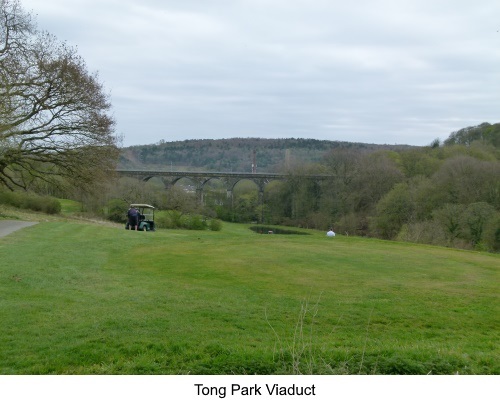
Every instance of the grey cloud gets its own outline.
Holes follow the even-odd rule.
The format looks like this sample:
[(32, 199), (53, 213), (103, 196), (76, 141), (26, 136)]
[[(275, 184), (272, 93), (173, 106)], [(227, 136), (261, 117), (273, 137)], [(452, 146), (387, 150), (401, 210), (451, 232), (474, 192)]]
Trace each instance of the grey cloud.
[(437, 137), (443, 138), (456, 129), (486, 121), (497, 122), (499, 107), (500, 24), (496, 22), (500, 7), (495, 1), (407, 0), (356, 1), (298, 0), (171, 1), (149, 0), (74, 0), (24, 0), (22, 4), (38, 13), (39, 26), (76, 45), (92, 70), (99, 70), (100, 76), (111, 91), (119, 130), (125, 137), (125, 144), (154, 143), (161, 139), (205, 138), (241, 136), (298, 137), (380, 143), (428, 144)]

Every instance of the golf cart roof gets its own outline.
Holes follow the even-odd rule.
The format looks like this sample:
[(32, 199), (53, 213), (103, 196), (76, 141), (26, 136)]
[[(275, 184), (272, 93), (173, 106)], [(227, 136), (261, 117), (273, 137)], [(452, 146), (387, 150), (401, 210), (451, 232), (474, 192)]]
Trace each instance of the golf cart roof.
[(131, 207), (140, 208), (147, 208), (154, 209), (155, 207), (151, 205), (145, 204), (130, 204)]

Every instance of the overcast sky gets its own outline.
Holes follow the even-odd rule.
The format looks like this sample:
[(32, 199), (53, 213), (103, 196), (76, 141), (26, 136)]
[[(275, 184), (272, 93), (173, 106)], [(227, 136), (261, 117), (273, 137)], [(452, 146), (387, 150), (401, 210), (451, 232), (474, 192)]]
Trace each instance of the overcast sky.
[(77, 47), (92, 72), (97, 71), (111, 97), (118, 133), (122, 135), (124, 146), (188, 139), (212, 139), (237, 137), (306, 138), (385, 144), (429, 145), (435, 138), (446, 139), (451, 132), (467, 126), (500, 122), (500, 0), (114, 0), (20, 0), (25, 9), (37, 15), (38, 27)]

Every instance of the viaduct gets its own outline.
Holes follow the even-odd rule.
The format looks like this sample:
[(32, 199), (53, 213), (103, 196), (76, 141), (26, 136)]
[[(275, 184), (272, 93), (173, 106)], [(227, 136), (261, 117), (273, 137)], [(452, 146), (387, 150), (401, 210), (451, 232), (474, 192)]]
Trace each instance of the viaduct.
[[(196, 192), (201, 202), (203, 202), (203, 188), (210, 180), (215, 179), (222, 181), (226, 188), (228, 197), (232, 197), (233, 190), (237, 183), (242, 180), (251, 180), (258, 186), (259, 194), (259, 202), (263, 202), (264, 187), (270, 182), (275, 180), (282, 181), (290, 177), (288, 174), (268, 173), (254, 173), (232, 172), (202, 172), (178, 171), (131, 170), (117, 170), (116, 172), (121, 176), (135, 178), (145, 182), (154, 177), (160, 178), (167, 189), (173, 186), (180, 180), (185, 178), (191, 180), (196, 186)], [(316, 181), (320, 181), (333, 177), (330, 175), (303, 175), (300, 177), (311, 179)]]

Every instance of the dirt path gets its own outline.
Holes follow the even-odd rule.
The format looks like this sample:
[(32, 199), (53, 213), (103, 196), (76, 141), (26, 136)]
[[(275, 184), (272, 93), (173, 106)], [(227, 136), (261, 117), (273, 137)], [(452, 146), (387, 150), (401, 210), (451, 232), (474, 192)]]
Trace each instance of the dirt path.
[(0, 223), (0, 238), (25, 227), (36, 225), (39, 222), (16, 221), (18, 220), (1, 220)]

